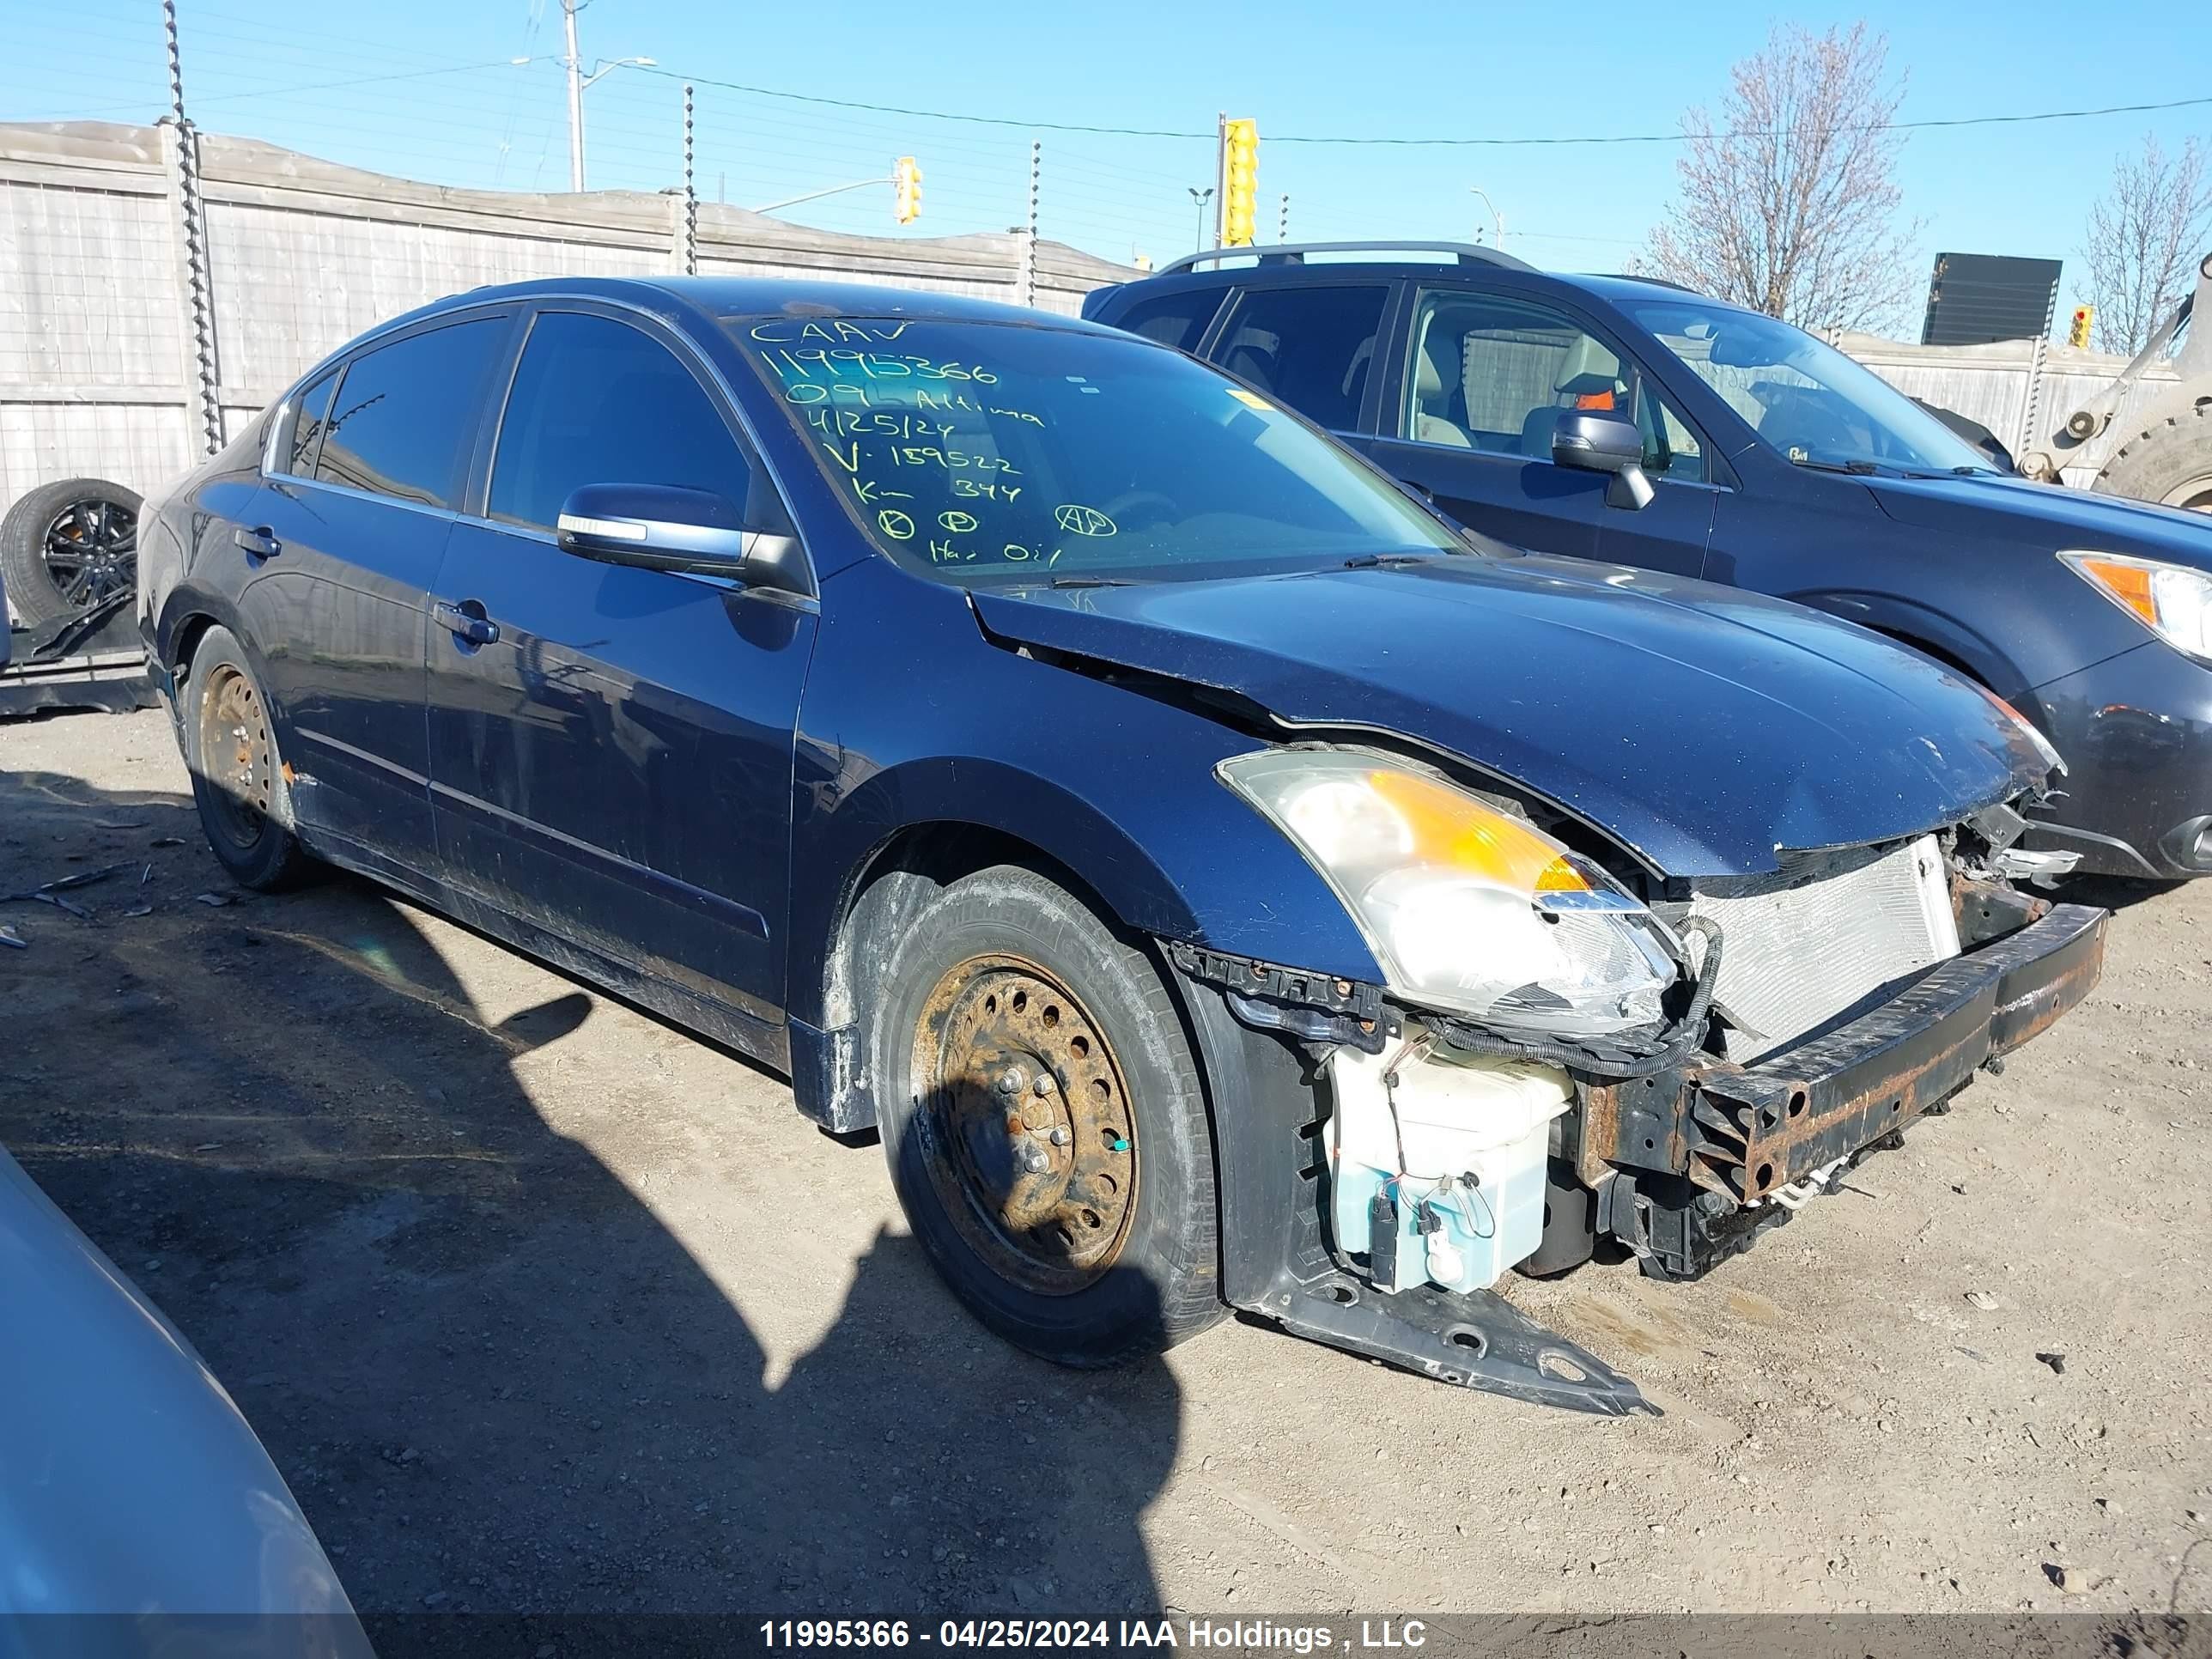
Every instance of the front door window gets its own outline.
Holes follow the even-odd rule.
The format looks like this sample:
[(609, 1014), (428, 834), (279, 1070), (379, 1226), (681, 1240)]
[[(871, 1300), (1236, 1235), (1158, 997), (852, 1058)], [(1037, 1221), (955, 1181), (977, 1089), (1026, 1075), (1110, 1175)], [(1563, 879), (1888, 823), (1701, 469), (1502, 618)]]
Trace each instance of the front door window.
[(1504, 295), (1445, 290), (1423, 293), (1416, 307), (1404, 383), (1401, 433), (1414, 442), (1548, 463), (1560, 416), (1578, 410), (1611, 414), (1634, 422), (1644, 436), (1645, 470), (1654, 477), (1705, 483), (1707, 474), (1704, 448), (1693, 430), (1610, 344), (1550, 307)]

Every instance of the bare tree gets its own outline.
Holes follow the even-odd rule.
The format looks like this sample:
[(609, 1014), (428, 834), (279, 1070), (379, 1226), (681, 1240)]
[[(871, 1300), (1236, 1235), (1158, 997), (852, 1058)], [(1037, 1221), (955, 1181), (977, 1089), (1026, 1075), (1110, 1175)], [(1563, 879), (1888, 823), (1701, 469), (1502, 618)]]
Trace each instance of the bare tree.
[(1816, 36), (1796, 24), (1775, 28), (1762, 52), (1736, 63), (1717, 119), (1701, 106), (1686, 114), (1678, 198), (1650, 241), (1649, 263), (1659, 275), (1808, 328), (1868, 327), (1893, 321), (1911, 292), (1914, 225), (1899, 231), (1895, 219), (1902, 198), (1893, 172), (1905, 137), (1894, 126), (1905, 85), (1887, 75), (1887, 40), (1861, 24)]
[(2198, 259), (2212, 243), (2212, 172), (2205, 149), (2194, 137), (2186, 142), (2178, 157), (2168, 157), (2154, 134), (2145, 136), (2139, 157), (2118, 157), (2107, 192), (2091, 208), (2083, 252), (2088, 269), (2087, 281), (2077, 288), (2078, 297), (2096, 307), (2094, 338), (2101, 350), (2133, 356), (2178, 305), (2191, 284)]

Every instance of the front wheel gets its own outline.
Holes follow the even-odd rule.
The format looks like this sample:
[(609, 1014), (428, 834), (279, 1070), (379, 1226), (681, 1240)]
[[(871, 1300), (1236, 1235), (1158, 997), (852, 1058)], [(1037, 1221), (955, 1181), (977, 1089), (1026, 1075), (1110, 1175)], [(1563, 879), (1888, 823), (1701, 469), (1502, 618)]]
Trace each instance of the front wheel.
[(2171, 410), (2116, 452), (2096, 480), (2096, 490), (2201, 513), (2212, 514), (2212, 398), (2199, 398), (2185, 408)]
[(949, 1286), (984, 1323), (1024, 1350), (1063, 1364), (1098, 1366), (1159, 1352), (1214, 1323), (1225, 1311), (1218, 1297), (1213, 1150), (1197, 1071), (1170, 993), (1151, 961), (1066, 890), (1025, 868), (999, 866), (944, 886), (922, 905), (890, 951), (869, 1035), (883, 1140), (893, 1182), (913, 1230)]

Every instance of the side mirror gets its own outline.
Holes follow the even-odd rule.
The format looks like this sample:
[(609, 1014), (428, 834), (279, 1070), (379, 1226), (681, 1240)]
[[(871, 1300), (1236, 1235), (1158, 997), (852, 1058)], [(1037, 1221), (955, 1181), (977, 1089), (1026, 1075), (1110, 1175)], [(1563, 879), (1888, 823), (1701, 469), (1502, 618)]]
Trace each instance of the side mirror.
[(1654, 488), (1643, 470), (1644, 445), (1641, 434), (1632, 422), (1606, 413), (1577, 410), (1564, 412), (1559, 418), (1552, 444), (1553, 459), (1559, 465), (1609, 475), (1606, 499), (1608, 506), (1640, 510), (1654, 498)]
[(678, 486), (608, 483), (580, 486), (565, 501), (556, 520), (556, 540), (562, 550), (586, 558), (664, 571), (720, 575), (749, 586), (803, 593), (808, 590), (796, 539), (788, 534), (748, 527), (737, 505), (719, 493)]

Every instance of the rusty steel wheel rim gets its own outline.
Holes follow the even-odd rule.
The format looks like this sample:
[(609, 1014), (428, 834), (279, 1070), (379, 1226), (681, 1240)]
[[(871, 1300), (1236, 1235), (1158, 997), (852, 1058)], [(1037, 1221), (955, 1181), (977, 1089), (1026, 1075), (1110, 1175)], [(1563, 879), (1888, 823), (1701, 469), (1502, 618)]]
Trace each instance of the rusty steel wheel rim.
[(213, 793), (214, 815), (225, 838), (240, 849), (250, 849), (259, 841), (270, 810), (273, 785), (273, 755), (265, 713), (251, 681), (240, 671), (225, 664), (216, 670), (203, 702), (199, 750)]
[(1127, 1239), (1134, 1210), (1139, 1154), (1124, 1075), (1103, 1030), (1078, 999), (1036, 964), (1009, 956), (969, 958), (944, 975), (924, 1002), (915, 1036), (915, 1075), (923, 1090), (918, 1122), (928, 1176), (944, 1210), (964, 1240), (1003, 1279), (1044, 1294), (1069, 1295), (1095, 1283), (1115, 1264)]

